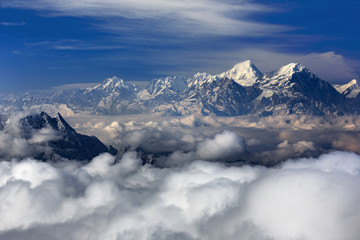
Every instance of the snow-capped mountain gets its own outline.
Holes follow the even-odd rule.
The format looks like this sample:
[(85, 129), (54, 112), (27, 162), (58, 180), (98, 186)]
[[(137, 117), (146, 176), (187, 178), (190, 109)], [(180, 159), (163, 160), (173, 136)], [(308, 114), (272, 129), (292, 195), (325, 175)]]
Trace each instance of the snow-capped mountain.
[(128, 83), (122, 79), (115, 76), (114, 77), (105, 79), (103, 82), (91, 88), (81, 89), (70, 89), (61, 91), (52, 95), (50, 99), (55, 102), (58, 102), (69, 105), (68, 106), (76, 111), (86, 110), (94, 113), (107, 114), (117, 113), (118, 114), (128, 114), (128, 109), (132, 102), (137, 99), (137, 94), (139, 90), (136, 85)]
[(114, 148), (105, 146), (99, 139), (94, 136), (83, 135), (76, 132), (64, 119), (59, 113), (53, 118), (44, 112), (37, 114), (33, 114), (20, 118), (4, 115), (0, 117), (0, 134), (5, 135), (7, 140), (21, 143), (16, 147), (21, 147), (21, 149), (14, 152), (12, 156), (3, 156), (4, 153), (0, 153), (1, 159), (10, 159), (13, 157), (21, 157), (22, 152), (29, 156), (39, 159), (46, 160), (59, 160), (63, 158), (88, 161), (104, 152), (109, 152), (116, 155), (116, 151)]
[[(198, 73), (188, 80), (188, 89), (183, 92), (179, 95), (178, 102), (171, 104), (167, 102), (154, 108), (152, 113), (159, 113), (181, 115), (193, 113), (209, 114), (230, 116), (251, 113), (262, 115), (277, 114), (311, 114), (315, 115), (330, 114), (342, 114), (345, 112), (350, 111), (344, 103), (344, 98), (328, 83), (320, 79), (302, 65), (297, 63), (291, 63), (275, 71), (263, 74), (249, 60), (235, 65), (234, 68), (224, 73), (214, 76), (207, 73)], [(232, 75), (236, 79), (231, 78)]]
[(217, 77), (222, 78), (228, 78), (233, 80), (237, 83), (243, 86), (250, 86), (254, 85), (257, 80), (262, 76), (262, 74), (250, 60), (246, 60), (248, 61), (241, 62), (237, 64), (231, 69), (225, 72), (218, 75), (217, 76)]
[(177, 95), (181, 92), (187, 89), (187, 84), (186, 82), (187, 78), (183, 76), (173, 76), (175, 77), (170, 77), (155, 79), (148, 85), (146, 89), (142, 90), (138, 95), (140, 100), (157, 99), (168, 99), (173, 97)]
[(356, 79), (354, 79), (349, 82), (349, 83), (342, 85), (333, 85), (336, 90), (341, 94), (347, 97), (348, 98), (356, 98), (360, 92), (360, 88), (358, 84)]
[(227, 78), (216, 78), (212, 80), (204, 82), (196, 87), (189, 88), (181, 94), (181, 100), (178, 104), (178, 106), (188, 110), (188, 113), (199, 113), (207, 115), (232, 116), (233, 115), (243, 115), (249, 113), (253, 107), (252, 101), (256, 98), (258, 94), (254, 95), (250, 93), (250, 88), (246, 88), (238, 84), (234, 80)]
[(343, 107), (344, 99), (332, 86), (332, 85), (320, 79), (301, 64), (295, 63), (291, 63), (275, 71), (265, 74), (257, 82), (257, 84), (262, 91), (262, 92), (256, 100), (255, 103), (260, 113), (260, 109), (271, 113), (288, 114), (313, 114), (317, 115), (328, 114), (341, 114), (345, 111), (347, 111), (346, 106)]
[(227, 71), (216, 75), (212, 75), (208, 73), (198, 73), (189, 78), (179, 76), (154, 79), (145, 89), (141, 90), (136, 86), (116, 77), (108, 78), (101, 83), (92, 88), (82, 89), (71, 89), (60, 91), (48, 97), (14, 96), (9, 96), (0, 100), (0, 108), (4, 111), (17, 110), (56, 105), (75, 112), (86, 112), (98, 114), (137, 114), (182, 115), (194, 113), (209, 115), (231, 116), (235, 115), (252, 114), (263, 116), (271, 114), (302, 114), (319, 115), (328, 114), (332, 115), (357, 113), (359, 108), (348, 98), (354, 98), (360, 90), (355, 80), (343, 86), (335, 86), (337, 90), (329, 83), (320, 79), (301, 64), (291, 63), (271, 72), (262, 73), (250, 60), (239, 63)]
[(138, 91), (136, 85), (125, 82), (124, 80), (119, 78), (115, 76), (111, 77), (113, 78), (108, 78), (106, 79), (101, 83), (91, 88), (87, 88), (84, 93), (84, 95), (94, 92), (107, 93), (109, 93), (118, 94), (116, 95), (125, 94), (121, 97), (127, 97), (127, 95), (131, 95), (133, 93)]

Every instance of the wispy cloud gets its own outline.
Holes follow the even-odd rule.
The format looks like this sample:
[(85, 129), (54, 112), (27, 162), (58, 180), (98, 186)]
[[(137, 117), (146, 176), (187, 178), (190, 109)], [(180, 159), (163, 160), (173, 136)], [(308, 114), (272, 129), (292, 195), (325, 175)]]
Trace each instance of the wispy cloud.
[(22, 26), (27, 24), (24, 22), (0, 22), (0, 25), (3, 26)]
[(102, 40), (106, 41), (107, 45), (103, 43), (101, 39), (96, 41), (87, 41), (71, 39), (61, 39), (59, 40), (51, 41), (29, 42), (28, 42), (24, 44), (28, 47), (33, 47), (38, 48), (40, 47), (45, 49), (60, 50), (70, 50), (74, 51), (79, 50), (111, 50), (122, 49), (125, 47), (120, 45), (120, 44), (113, 41), (110, 43), (111, 39)]
[[(246, 0), (235, 1), (203, 0), (194, 1), (186, 0), (182, 1), (160, 0), (146, 1), (148, 0), (124, 0), (120, 1), (110, 0), (81, 0), (77, 1), (65, 0), (35, 0), (30, 2), (23, 0), (4, 0), (0, 5), (3, 7), (7, 7), (39, 10), (51, 15), (61, 15), (81, 17), (87, 16), (102, 19), (105, 23), (104, 27), (113, 30), (117, 30), (124, 25), (120, 24), (124, 19), (131, 20), (143, 20), (140, 26), (150, 27), (157, 30), (164, 30), (174, 32), (185, 32), (195, 34), (231, 35), (242, 36), (254, 36), (268, 34), (272, 32), (285, 31), (287, 27), (273, 25), (254, 21), (249, 18), (255, 14), (268, 12), (276, 10), (267, 6), (253, 3)], [(157, 24), (152, 26), (145, 24), (149, 22)], [(111, 17), (111, 21), (107, 20)]]

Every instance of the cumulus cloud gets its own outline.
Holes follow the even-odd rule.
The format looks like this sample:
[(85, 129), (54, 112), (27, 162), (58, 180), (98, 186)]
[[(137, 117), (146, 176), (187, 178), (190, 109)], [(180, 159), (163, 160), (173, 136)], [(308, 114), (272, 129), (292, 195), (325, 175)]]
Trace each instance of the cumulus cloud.
[(176, 130), (170, 130), (155, 128), (149, 128), (145, 127), (144, 129), (125, 132), (118, 135), (120, 141), (122, 146), (129, 146), (132, 148), (136, 148), (140, 147), (146, 151), (154, 153), (160, 153), (173, 152), (177, 150), (189, 150), (193, 148), (193, 144), (192, 139), (188, 137), (180, 131)]
[[(162, 166), (182, 165), (195, 159), (209, 160), (214, 159), (227, 161), (234, 156), (233, 160), (242, 160), (257, 164), (276, 164), (288, 158), (311, 157), (316, 157), (323, 153), (327, 153), (332, 150), (352, 151), (358, 153), (359, 139), (358, 129), (360, 128), (360, 119), (355, 116), (346, 116), (333, 118), (291, 115), (287, 116), (272, 116), (261, 118), (253, 116), (225, 117), (201, 116), (192, 115), (184, 117), (165, 117), (161, 118), (137, 116), (136, 121), (131, 116), (113, 117), (92, 117), (89, 122), (89, 118), (79, 117), (69, 118), (70, 122), (75, 122), (79, 131), (88, 135), (98, 136), (105, 143), (121, 148), (125, 145), (130, 146), (134, 149), (140, 147), (152, 153), (160, 153), (164, 154), (158, 162)], [(226, 135), (224, 131), (233, 133)], [(206, 146), (211, 150), (206, 150)]]
[(116, 164), (114, 157), (108, 154), (102, 154), (86, 165), (78, 166), (71, 162), (56, 166), (30, 159), (19, 162), (0, 162), (0, 239), (63, 239), (64, 235), (69, 239), (228, 239), (309, 239), (334, 239), (357, 240), (360, 236), (360, 231), (357, 227), (360, 217), (360, 212), (357, 206), (360, 199), (360, 156), (354, 153), (334, 152), (317, 158), (301, 159), (287, 161), (277, 168), (251, 167), (227, 167), (219, 163), (199, 161), (194, 161), (181, 167), (171, 168), (155, 168), (148, 165), (141, 166), (135, 153), (129, 153)]
[(36, 157), (39, 153), (43, 152), (47, 152), (51, 149), (48, 145), (48, 142), (53, 141), (60, 139), (60, 137), (56, 131), (49, 126), (39, 129), (28, 128), (20, 125), (20, 119), (26, 116), (25, 112), (20, 113), (15, 113), (11, 115), (6, 119), (0, 119), (1, 124), (4, 124), (3, 129), (0, 130), (0, 161), (5, 160), (9, 160), (13, 158)]
[(261, 35), (284, 30), (286, 28), (264, 23), (259, 23), (251, 20), (250, 16), (256, 13), (261, 13), (275, 10), (272, 8), (245, 0), (239, 1), (221, 1), (215, 0), (187, 1), (155, 0), (157, 1), (132, 0), (120, 1), (107, 0), (105, 1), (94, 0), (88, 1), (83, 0), (74, 2), (70, 0), (62, 1), (36, 0), (31, 2), (20, 0), (13, 1), (7, 0), (0, 3), (1, 7), (6, 7), (32, 9), (49, 12), (56, 15), (61, 15), (81, 17), (86, 16), (101, 18), (106, 21), (110, 20), (102, 26), (111, 30), (119, 31), (124, 29), (123, 21), (115, 21), (121, 18), (132, 20), (139, 26), (136, 21), (142, 19), (142, 26), (147, 23), (157, 24), (157, 29), (165, 28), (167, 31), (178, 32), (185, 32), (193, 34), (238, 35)]
[(231, 160), (239, 160), (239, 154), (243, 153), (246, 148), (244, 139), (239, 136), (235, 133), (230, 131), (225, 131), (216, 135), (215, 135), (213, 139), (207, 139), (200, 143), (197, 149), (197, 153), (200, 159), (209, 160), (218, 160), (222, 159)]
[(350, 134), (348, 133), (341, 133), (335, 137), (332, 141), (332, 146), (334, 149), (338, 149), (343, 150), (350, 151), (358, 153), (360, 153), (360, 148), (359, 150), (360, 142), (360, 133), (356, 132), (354, 132)]
[[(319, 150), (315, 146), (314, 142), (310, 141), (300, 141), (295, 143), (291, 143), (290, 144), (288, 140), (285, 140), (277, 145), (275, 149), (270, 149), (272, 150), (262, 152), (259, 157), (261, 157), (266, 159), (270, 162), (267, 164), (271, 164), (271, 160), (274, 164), (280, 163), (279, 162), (288, 158), (303, 157), (311, 156), (319, 154)], [(265, 160), (263, 163), (267, 162)]]

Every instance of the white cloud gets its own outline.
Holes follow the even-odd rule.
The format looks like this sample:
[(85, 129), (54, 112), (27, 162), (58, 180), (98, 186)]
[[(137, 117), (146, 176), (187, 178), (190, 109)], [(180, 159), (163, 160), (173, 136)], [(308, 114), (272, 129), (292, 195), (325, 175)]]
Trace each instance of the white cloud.
[(25, 125), (20, 125), (20, 119), (23, 119), (29, 112), (20, 112), (18, 113), (14, 113), (9, 115), (7, 119), (2, 119), (2, 124), (4, 124), (4, 129), (0, 130), (0, 161), (7, 160), (14, 158), (34, 157), (38, 155), (43, 152), (49, 152), (51, 148), (48, 145), (49, 142), (58, 140), (62, 137), (56, 131), (49, 126), (44, 128), (38, 129), (34, 129)]
[(330, 239), (358, 240), (360, 236), (360, 231), (357, 226), (360, 220), (360, 212), (358, 206), (360, 199), (359, 183), (360, 179), (360, 156), (352, 153), (335, 152), (316, 159), (301, 159), (289, 161), (276, 168), (252, 167), (227, 167), (219, 163), (196, 161), (181, 167), (171, 168), (154, 168), (147, 165), (141, 167), (135, 154), (130, 153), (118, 163), (113, 164), (114, 157), (107, 154), (101, 155), (85, 166), (77, 166), (69, 162), (59, 167), (29, 159), (22, 162), (0, 162), (0, 239), (61, 239), (65, 236), (69, 239), (207, 239), (251, 239), (265, 240), (278, 239), (305, 239), (309, 240)]
[(230, 131), (225, 131), (216, 135), (215, 135), (213, 139), (206, 139), (198, 145), (196, 152), (200, 159), (207, 160), (239, 160), (239, 155), (244, 152), (246, 148), (244, 140), (239, 136), (235, 133)]
[(197, 35), (202, 33), (217, 35), (261, 35), (268, 34), (273, 32), (285, 30), (285, 27), (283, 27), (251, 21), (249, 16), (258, 13), (273, 11), (275, 10), (265, 5), (256, 4), (246, 0), (236, 1), (202, 0), (194, 1), (187, 0), (183, 1), (161, 0), (148, 1), (144, 0), (124, 0), (120, 1), (110, 0), (81, 0), (77, 1), (65, 0), (61, 1), (41, 0), (28, 1), (20, 0), (4, 0), (0, 5), (3, 7), (9, 7), (29, 9), (33, 9), (50, 12), (56, 15), (66, 15), (79, 17), (86, 16), (95, 17), (104, 19), (111, 18), (111, 21), (107, 22), (104, 27), (115, 30), (124, 29), (124, 25), (114, 20), (117, 18), (138, 19), (157, 23), (157, 27), (153, 30), (158, 30), (162, 27), (173, 32), (185, 32)]
[[(78, 130), (84, 134), (98, 136), (104, 142), (119, 148), (129, 145), (135, 148), (139, 146), (149, 152), (166, 154), (157, 163), (161, 166), (180, 166), (195, 159), (227, 161), (231, 159), (241, 159), (252, 162), (266, 164), (269, 160), (272, 164), (290, 158), (317, 156), (322, 153), (326, 153), (332, 150), (351, 151), (359, 153), (359, 140), (360, 119), (355, 116), (345, 116), (333, 118), (310, 116), (299, 116), (295, 115), (281, 116), (272, 116), (261, 118), (255, 116), (221, 117), (191, 115), (184, 117), (168, 117), (156, 118), (152, 116), (136, 116), (136, 122), (133, 116), (114, 116), (70, 117), (70, 122), (77, 123)], [(224, 131), (230, 132), (229, 136), (225, 136)], [(206, 145), (211, 150), (206, 150)]]

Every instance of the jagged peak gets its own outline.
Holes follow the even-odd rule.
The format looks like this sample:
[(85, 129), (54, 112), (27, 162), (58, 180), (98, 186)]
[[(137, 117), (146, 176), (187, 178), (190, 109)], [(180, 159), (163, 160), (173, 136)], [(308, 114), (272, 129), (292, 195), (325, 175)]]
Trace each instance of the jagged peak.
[(40, 115), (43, 119), (44, 118), (50, 118), (50, 117), (46, 112), (42, 111), (41, 110)]
[(65, 121), (61, 114), (58, 112), (56, 115), (56, 117), (59, 121), (64, 122), (65, 122)]
[(122, 79), (116, 76), (112, 76), (114, 77), (106, 78), (104, 81), (92, 88), (88, 88), (85, 92), (86, 93), (90, 92), (94, 90), (108, 91), (112, 91), (116, 89), (122, 88), (131, 89), (137, 89), (135, 85), (128, 83)]
[(180, 92), (186, 89), (186, 77), (182, 76), (166, 76), (168, 77), (164, 77), (153, 79), (152, 81), (149, 85), (147, 89), (149, 90), (146, 90), (152, 94), (156, 94), (161, 93), (161, 92), (167, 90), (165, 89), (170, 89), (177, 92)]
[(98, 85), (101, 85), (103, 89), (107, 88), (108, 87), (127, 87), (127, 85), (124, 81), (123, 79), (116, 77), (118, 76), (113, 76), (113, 77), (105, 79), (101, 84)]
[(198, 77), (202, 78), (206, 78), (210, 76), (212, 76), (212, 75), (206, 72), (200, 72), (196, 73), (193, 77), (194, 78), (200, 78)]
[(75, 131), (65, 120), (60, 113), (57, 113), (55, 118), (57, 123), (57, 126), (60, 131), (68, 131), (75, 132)]
[(210, 74), (205, 72), (199, 73), (201, 72), (199, 72), (195, 74), (192, 79), (193, 82), (202, 83), (206, 81), (208, 81), (215, 77)]
[(214, 80), (215, 76), (213, 76), (210, 74), (205, 72), (199, 73), (201, 72), (197, 72), (192, 78), (188, 80), (188, 87), (192, 87), (197, 85), (201, 85), (206, 82), (212, 82)]
[(170, 84), (174, 82), (181, 81), (185, 81), (186, 79), (186, 77), (181, 75), (177, 76), (177, 75), (173, 76), (169, 76), (157, 78), (153, 79), (150, 83), (151, 84), (156, 84), (160, 82), (167, 84)]

